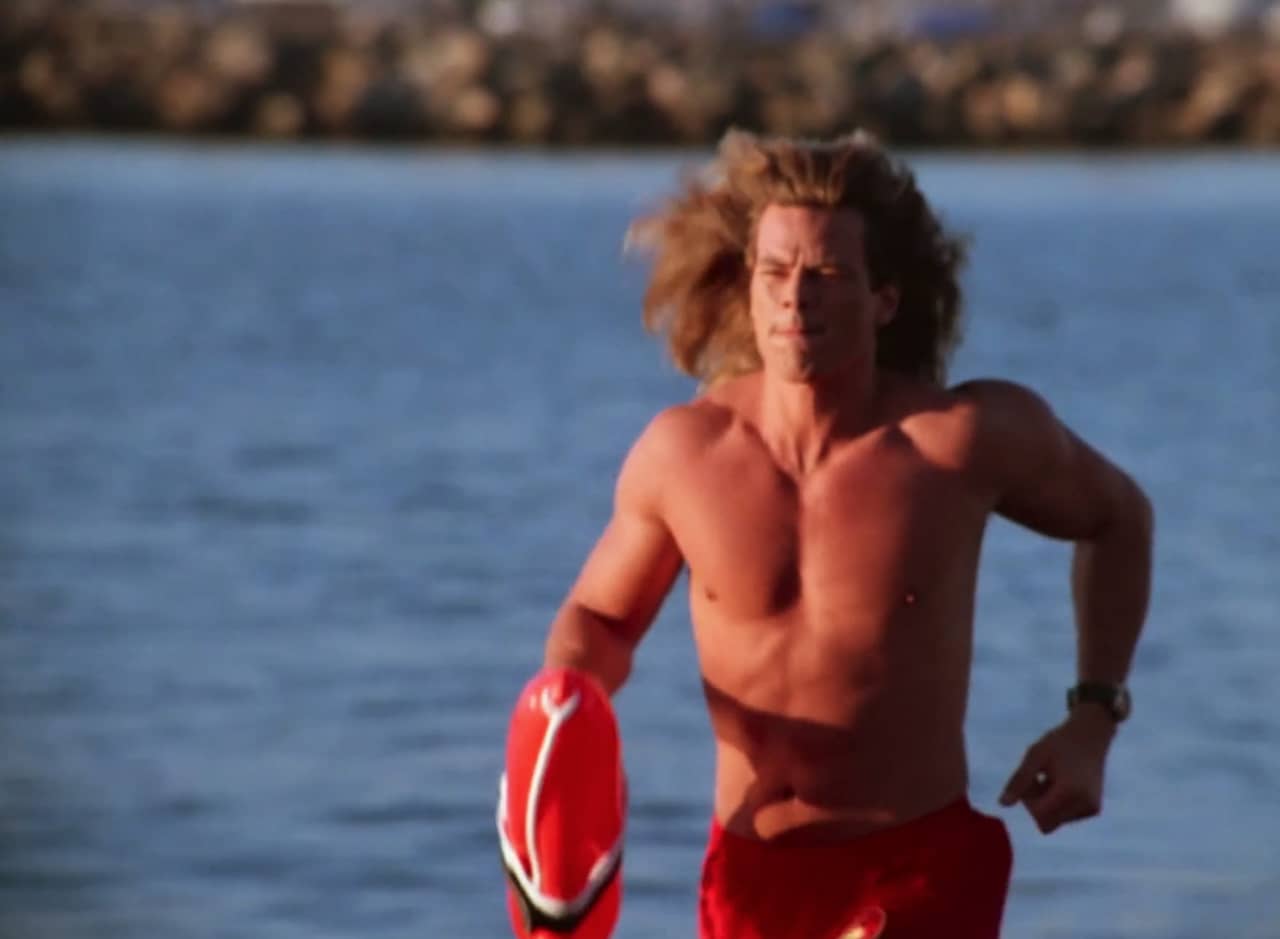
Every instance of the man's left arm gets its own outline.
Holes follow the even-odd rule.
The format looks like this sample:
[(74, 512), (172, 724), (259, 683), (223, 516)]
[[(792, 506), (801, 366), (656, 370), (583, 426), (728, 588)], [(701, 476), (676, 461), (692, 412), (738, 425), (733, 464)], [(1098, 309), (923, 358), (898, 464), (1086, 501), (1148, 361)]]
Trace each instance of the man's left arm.
[[(1071, 575), (1077, 630), (1077, 682), (1119, 689), (1124, 686), (1146, 615), (1150, 591), (1154, 515), (1148, 498), (1131, 478), (1061, 424), (1044, 401), (1025, 388), (1001, 382), (979, 382), (967, 387), (980, 411), (982, 462), (988, 467), (997, 495), (996, 510), (1002, 515), (1039, 533), (1076, 542)], [(1105, 760), (1116, 731), (1117, 717), (1103, 700), (1081, 700), (1071, 709), (1066, 719), (1031, 746), (1006, 786), (1000, 801), (1008, 806), (1022, 801), (1045, 834), (1065, 823), (1094, 816), (1101, 810)]]

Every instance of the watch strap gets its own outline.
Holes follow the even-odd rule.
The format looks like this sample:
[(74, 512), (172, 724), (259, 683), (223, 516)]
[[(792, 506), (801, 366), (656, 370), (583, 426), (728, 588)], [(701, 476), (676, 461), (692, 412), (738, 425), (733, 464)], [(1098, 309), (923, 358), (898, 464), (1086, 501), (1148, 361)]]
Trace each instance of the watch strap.
[(1082, 702), (1092, 702), (1103, 706), (1114, 721), (1118, 723), (1128, 718), (1131, 709), (1129, 693), (1125, 685), (1091, 681), (1084, 681), (1067, 690), (1067, 707), (1069, 711)]

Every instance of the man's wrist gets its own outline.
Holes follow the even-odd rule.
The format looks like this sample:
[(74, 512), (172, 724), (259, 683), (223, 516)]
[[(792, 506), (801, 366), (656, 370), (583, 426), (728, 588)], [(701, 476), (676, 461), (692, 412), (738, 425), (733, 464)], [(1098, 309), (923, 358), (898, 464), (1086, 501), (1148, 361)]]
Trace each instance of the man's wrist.
[(1103, 711), (1114, 724), (1119, 724), (1128, 718), (1132, 709), (1132, 701), (1130, 693), (1125, 684), (1084, 680), (1067, 690), (1066, 701), (1068, 711), (1073, 712), (1079, 707), (1086, 705), (1095, 705)]
[(1092, 734), (1103, 736), (1109, 739), (1115, 736), (1118, 729), (1119, 724), (1104, 705), (1098, 702), (1090, 701), (1079, 701), (1069, 710), (1067, 719), (1069, 723), (1086, 729)]

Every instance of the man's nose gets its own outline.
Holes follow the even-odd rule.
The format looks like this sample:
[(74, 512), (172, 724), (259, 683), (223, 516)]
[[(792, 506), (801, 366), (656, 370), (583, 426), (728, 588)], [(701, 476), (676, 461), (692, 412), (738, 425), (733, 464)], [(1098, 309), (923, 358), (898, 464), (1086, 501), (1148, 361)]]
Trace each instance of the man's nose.
[(784, 308), (798, 312), (804, 312), (809, 308), (812, 302), (813, 285), (814, 279), (808, 272), (801, 268), (792, 271), (783, 284), (780, 299)]

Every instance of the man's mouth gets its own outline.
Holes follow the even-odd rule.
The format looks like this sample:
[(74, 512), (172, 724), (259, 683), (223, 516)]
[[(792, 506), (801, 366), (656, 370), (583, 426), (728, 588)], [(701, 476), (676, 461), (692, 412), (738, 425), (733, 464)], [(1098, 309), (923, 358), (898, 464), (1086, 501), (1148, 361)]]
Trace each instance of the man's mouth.
[(818, 325), (788, 325), (774, 327), (772, 334), (787, 338), (814, 338), (825, 334), (825, 327)]

